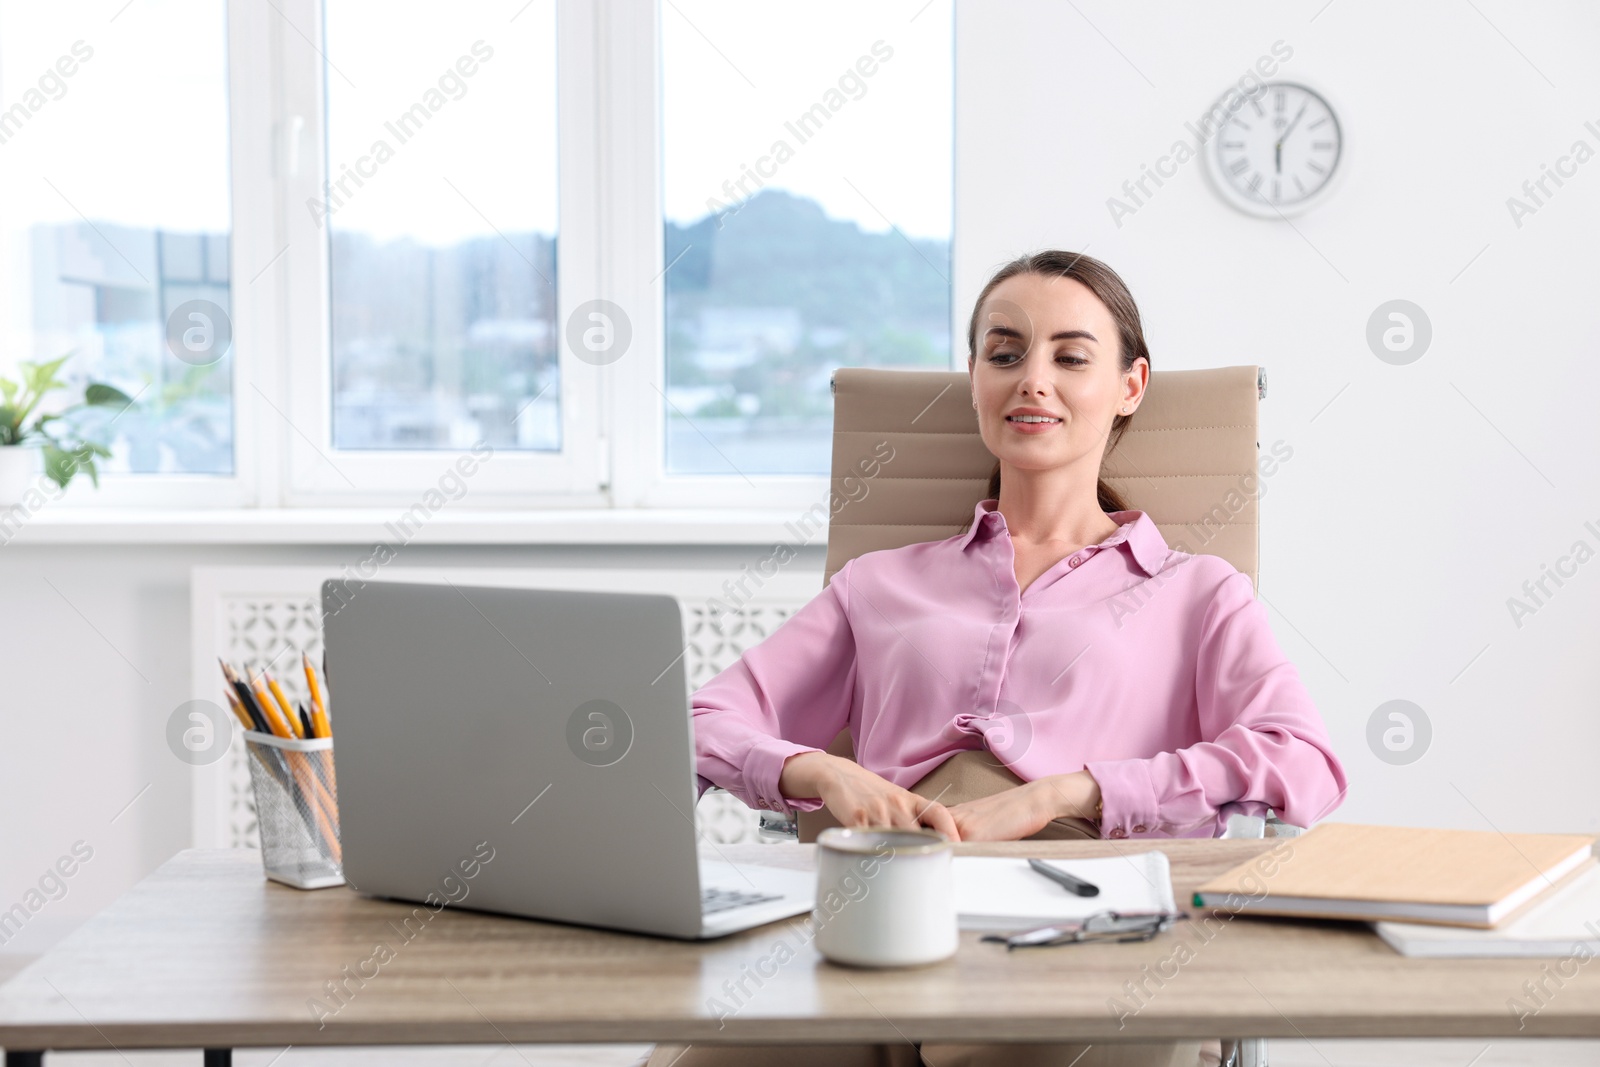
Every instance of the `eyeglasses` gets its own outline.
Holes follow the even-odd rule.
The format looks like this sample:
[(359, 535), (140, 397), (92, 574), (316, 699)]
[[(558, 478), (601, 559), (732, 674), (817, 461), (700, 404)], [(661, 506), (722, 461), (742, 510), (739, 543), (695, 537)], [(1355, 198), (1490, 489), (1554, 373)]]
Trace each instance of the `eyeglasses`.
[(1009, 950), (1021, 947), (1041, 947), (1084, 942), (1123, 942), (1148, 941), (1180, 919), (1189, 918), (1185, 912), (1120, 913), (1115, 911), (1102, 911), (1086, 917), (1010, 934), (989, 934), (980, 939), (985, 942), (1004, 943)]

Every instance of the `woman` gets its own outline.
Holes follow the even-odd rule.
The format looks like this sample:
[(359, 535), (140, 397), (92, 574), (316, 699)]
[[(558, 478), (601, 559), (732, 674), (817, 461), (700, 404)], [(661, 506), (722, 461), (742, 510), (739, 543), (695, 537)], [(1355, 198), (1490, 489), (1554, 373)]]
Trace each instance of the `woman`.
[[(997, 272), (980, 293), (968, 329), (970, 385), (982, 438), (999, 463), (969, 530), (946, 540), (863, 554), (838, 571), (823, 592), (693, 696), (698, 771), (756, 808), (827, 810), (845, 825), (928, 826), (955, 840), (1018, 840), (1066, 823), (1116, 838), (1211, 837), (1220, 833), (1230, 810), (1262, 813), (1269, 807), (1291, 824), (1311, 825), (1341, 801), (1347, 781), (1310, 695), (1275, 640), (1248, 577), (1219, 557), (1170, 550), (1150, 517), (1128, 507), (1099, 477), (1103, 455), (1124, 432), (1149, 383), (1150, 361), (1136, 304), (1116, 272), (1090, 257), (1049, 250), (1017, 259)], [(1170, 1042), (1157, 1045), (823, 1046), (795, 1050), (660, 1046), (650, 1065), (729, 1063), (929, 1064), (1192, 1065), (1215, 1055), (1216, 1042)], [(921, 787), (978, 750), (1003, 770), (998, 791), (964, 798)], [(854, 740), (854, 762), (821, 751), (845, 727)]]

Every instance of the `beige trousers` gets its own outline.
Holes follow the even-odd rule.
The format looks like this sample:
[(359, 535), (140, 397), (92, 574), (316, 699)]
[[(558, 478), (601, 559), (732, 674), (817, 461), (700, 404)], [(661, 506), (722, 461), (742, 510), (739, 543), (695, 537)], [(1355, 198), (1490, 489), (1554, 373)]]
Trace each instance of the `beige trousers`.
[[(647, 1067), (912, 1067), (1212, 1067), (1221, 1061), (1220, 1040), (1099, 1044), (1070, 1043), (965, 1045), (929, 1043), (763, 1046), (706, 1046), (659, 1044), (648, 1057)], [(950, 805), (989, 795), (1023, 782), (985, 749), (960, 752), (911, 787), (916, 794)], [(1058, 818), (1028, 840), (1099, 839), (1098, 828), (1086, 819)], [(1071, 951), (1070, 947), (1039, 951)]]

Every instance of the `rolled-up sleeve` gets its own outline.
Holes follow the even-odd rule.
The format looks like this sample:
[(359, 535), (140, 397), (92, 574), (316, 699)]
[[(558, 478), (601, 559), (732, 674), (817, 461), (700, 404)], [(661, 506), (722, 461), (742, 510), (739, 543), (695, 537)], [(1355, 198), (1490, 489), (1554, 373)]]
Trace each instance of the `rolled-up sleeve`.
[(780, 811), (815, 810), (823, 806), (818, 798), (783, 798), (778, 787), (784, 761), (797, 753), (823, 750), (848, 723), (856, 684), (855, 642), (848, 618), (848, 586), (852, 560), (833, 576), (824, 590), (794, 613), (769, 636), (696, 691), (691, 699), (697, 769), (702, 793), (711, 783), (727, 789), (749, 806)]
[(1220, 810), (1229, 803), (1259, 814), (1269, 807), (1287, 823), (1307, 827), (1328, 814), (1343, 798), (1347, 785), (1343, 767), (1334, 753), (1323, 722), (1293, 663), (1286, 657), (1271, 630), (1265, 606), (1255, 596), (1248, 575), (1235, 571), (1221, 582), (1205, 610), (1197, 651), (1195, 689), (1202, 742), (1147, 758), (1095, 761), (1085, 764), (1102, 791), (1103, 833), (1114, 837), (1191, 836), (1200, 829), (1218, 833), (1225, 821)]

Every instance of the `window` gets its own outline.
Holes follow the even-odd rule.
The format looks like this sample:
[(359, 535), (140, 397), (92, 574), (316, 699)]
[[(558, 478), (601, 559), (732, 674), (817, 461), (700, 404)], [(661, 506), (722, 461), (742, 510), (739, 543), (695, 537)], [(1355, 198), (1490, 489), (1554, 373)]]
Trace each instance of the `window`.
[(492, 457), (470, 481), (471, 506), (604, 505), (597, 385), (565, 344), (568, 291), (594, 253), (595, 227), (580, 206), (594, 179), (593, 5), (573, 0), (521, 0), (451, 5), (422, 0), (285, 0), (284, 19), (307, 33), (284, 32), (285, 123), (306, 163), (289, 179), (286, 268), (291, 373), (279, 422), (289, 456), (286, 503), (408, 503), (430, 487), (469, 449), (491, 449)]
[(557, 218), (555, 5), (533, 2), (511, 24), (466, 5), (366, 0), (325, 0), (327, 57), (324, 61), (329, 195), (314, 210), (326, 232), (330, 270), (333, 438), (335, 449), (462, 449), (482, 439), (497, 449), (560, 449), (555, 242)]
[(661, 15), (666, 366), (664, 464), (668, 474), (828, 474), (831, 457), (831, 372), (839, 366), (950, 366), (952, 12), (949, 2), (813, 3), (803, 8), (722, 0), (670, 0)]
[(113, 383), (137, 401), (133, 407), (83, 411), (76, 422), (113, 450), (104, 471), (164, 475), (231, 475), (235, 469), (230, 250), (231, 227), (227, 39), (223, 5), (202, 0), (149, 0), (127, 10), (119, 3), (60, 5), (0, 0), (0, 225), (0, 288), (8, 374), (16, 359), (43, 361), (73, 353), (62, 371), (79, 389), (88, 378)]
[(121, 387), (137, 404), (82, 413), (112, 443), (114, 476), (98, 491), (75, 485), (67, 503), (409, 508), (471, 450), (493, 450), (469, 485), (470, 508), (805, 508), (828, 492), (832, 370), (843, 365), (951, 367), (952, 0), (754, 4), (732, 0), (490, 0), (461, 5), (427, 0), (87, 0), (69, 5), (0, 1), (0, 325), (8, 340), (0, 362), (77, 352), (69, 371)]

